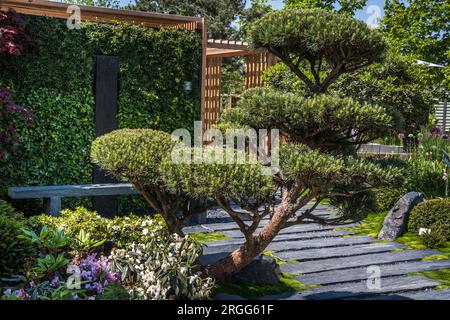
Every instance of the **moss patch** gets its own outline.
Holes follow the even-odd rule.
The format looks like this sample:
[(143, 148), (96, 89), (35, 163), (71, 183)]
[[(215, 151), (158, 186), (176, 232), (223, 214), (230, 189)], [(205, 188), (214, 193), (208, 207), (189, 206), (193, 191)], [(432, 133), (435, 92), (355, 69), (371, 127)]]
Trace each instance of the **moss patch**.
[(450, 269), (440, 269), (442, 270), (428, 271), (419, 272), (413, 273), (408, 274), (411, 275), (422, 275), (431, 279), (441, 282), (441, 284), (434, 288), (437, 289), (441, 290), (446, 289), (450, 289)]
[(201, 243), (207, 243), (217, 241), (225, 240), (229, 240), (230, 238), (221, 233), (191, 233), (193, 234), (189, 234), (189, 237), (194, 240)]
[(412, 249), (423, 250), (428, 248), (423, 244), (423, 243), (420, 237), (416, 234), (411, 232), (406, 232), (403, 236), (396, 239), (397, 242), (407, 245), (407, 246)]
[(294, 264), (299, 263), (299, 261), (293, 260), (284, 260), (276, 256), (273, 251), (266, 251), (262, 253), (265, 254), (263, 255), (269, 256), (273, 258), (277, 264)]
[(449, 259), (449, 256), (448, 255), (440, 254), (437, 254), (433, 255), (423, 258), (422, 261), (439, 260), (445, 260)]
[(357, 226), (344, 228), (344, 230), (354, 232), (354, 234), (346, 236), (366, 236), (368, 235), (372, 237), (377, 237), (382, 228), (384, 219), (388, 213), (387, 211), (378, 213), (370, 214)]
[(216, 284), (216, 293), (225, 293), (238, 295), (247, 299), (254, 300), (267, 295), (273, 295), (288, 292), (298, 292), (308, 290), (319, 286), (317, 285), (306, 285), (292, 278), (299, 275), (296, 274), (283, 274), (278, 284), (271, 284), (255, 283), (244, 281), (221, 283)]

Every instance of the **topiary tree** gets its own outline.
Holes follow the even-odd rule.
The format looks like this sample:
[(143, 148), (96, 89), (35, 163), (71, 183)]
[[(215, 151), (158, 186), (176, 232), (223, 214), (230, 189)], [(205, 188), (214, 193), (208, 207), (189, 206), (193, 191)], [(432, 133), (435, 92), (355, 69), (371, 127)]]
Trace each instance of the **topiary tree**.
[[(339, 224), (361, 219), (367, 213), (364, 209), (371, 190), (378, 187), (394, 185), (401, 182), (401, 171), (395, 168), (379, 166), (374, 160), (356, 158), (356, 146), (384, 135), (396, 126), (393, 117), (381, 106), (325, 94), (326, 89), (340, 74), (354, 70), (380, 58), (386, 44), (380, 35), (348, 17), (320, 10), (298, 10), (271, 13), (257, 21), (252, 29), (249, 41), (257, 48), (267, 48), (293, 67), (297, 75), (310, 86), (311, 91), (322, 94), (303, 97), (266, 88), (246, 91), (236, 108), (224, 112), (218, 126), (221, 131), (227, 128), (277, 129), (288, 139), (279, 149), (279, 167), (275, 174), (267, 175), (264, 165), (249, 156), (242, 156), (238, 150), (232, 153), (234, 160), (241, 158), (241, 162), (231, 161), (221, 146), (183, 150), (197, 156), (202, 155), (204, 161), (194, 161), (190, 163), (174, 163), (170, 157), (160, 157), (162, 150), (166, 155), (173, 144), (168, 135), (151, 131), (121, 131), (98, 139), (93, 145), (93, 159), (102, 167), (120, 177), (125, 177), (137, 185), (144, 195), (164, 191), (164, 195), (181, 195), (191, 197), (210, 196), (236, 221), (246, 240), (242, 245), (220, 261), (205, 267), (204, 274), (219, 279), (225, 279), (243, 268), (265, 249), (281, 230), (302, 223)], [(324, 198), (331, 198), (341, 205), (338, 217), (325, 218), (314, 215), (314, 210)], [(309, 61), (320, 76), (327, 69), (328, 75), (308, 80), (299, 66)], [(171, 202), (171, 209), (162, 212), (166, 220), (177, 219), (174, 215), (177, 202)], [(277, 205), (275, 195), (281, 191)], [(168, 223), (170, 227), (180, 227), (175, 223)], [(328, 66), (322, 70), (320, 63), (324, 63)], [(267, 223), (260, 225), (266, 217)]]
[[(121, 129), (98, 138), (93, 142), (91, 156), (94, 163), (120, 180), (128, 180), (139, 190), (148, 204), (157, 212), (162, 214), (171, 232), (183, 236), (182, 227), (195, 215), (201, 211), (191, 210), (189, 204), (189, 197), (180, 191), (173, 192), (167, 188), (167, 183), (163, 178), (162, 165), (166, 159), (170, 158), (172, 149), (175, 144), (170, 135), (164, 132), (147, 129)], [(179, 208), (183, 208), (183, 216), (176, 215)]]

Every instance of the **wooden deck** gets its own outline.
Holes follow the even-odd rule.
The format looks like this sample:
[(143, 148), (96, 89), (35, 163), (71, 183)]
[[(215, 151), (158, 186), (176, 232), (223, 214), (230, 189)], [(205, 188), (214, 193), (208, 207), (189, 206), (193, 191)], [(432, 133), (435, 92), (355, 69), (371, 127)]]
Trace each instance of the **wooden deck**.
[[(285, 260), (295, 260), (299, 263), (280, 264), (281, 271), (290, 274), (299, 274), (294, 278), (305, 284), (316, 284), (320, 286), (304, 292), (288, 292), (274, 296), (261, 297), (261, 299), (318, 300), (335, 299), (381, 299), (398, 300), (410, 299), (425, 300), (429, 299), (450, 300), (450, 290), (436, 290), (435, 287), (441, 283), (423, 276), (409, 275), (415, 272), (444, 269), (450, 268), (450, 260), (438, 260), (422, 261), (423, 258), (440, 253), (434, 250), (407, 250), (405, 245), (394, 242), (379, 242), (374, 238), (366, 236), (348, 236), (353, 233), (344, 229), (336, 230), (332, 227), (309, 224), (296, 226), (282, 231), (266, 250), (273, 251), (276, 256)], [(208, 244), (201, 259), (201, 263), (212, 263), (237, 247), (244, 241), (240, 232), (233, 222), (224, 222), (188, 227), (186, 232), (219, 232), (229, 236), (229, 240), (213, 242)], [(371, 266), (379, 266), (380, 276), (380, 289), (371, 289), (367, 285), (369, 274), (367, 268)], [(316, 213), (322, 215), (328, 215), (331, 211), (330, 207), (323, 206), (318, 208)]]

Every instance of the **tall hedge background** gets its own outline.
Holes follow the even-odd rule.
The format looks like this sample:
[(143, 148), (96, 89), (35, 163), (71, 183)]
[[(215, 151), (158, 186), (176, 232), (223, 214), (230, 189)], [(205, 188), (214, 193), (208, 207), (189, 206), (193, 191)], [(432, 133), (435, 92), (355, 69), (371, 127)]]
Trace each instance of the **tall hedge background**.
[[(0, 166), (0, 186), (4, 192), (10, 186), (79, 184), (92, 183), (92, 165), (89, 158), (90, 147), (94, 134), (93, 55), (100, 54), (119, 56), (119, 72), (118, 123), (120, 128), (151, 128), (170, 132), (177, 128), (192, 129), (194, 120), (200, 119), (200, 101), (198, 81), (201, 56), (201, 37), (197, 32), (165, 29), (160, 30), (125, 24), (110, 25), (89, 23), (83, 24), (81, 30), (69, 30), (63, 20), (41, 17), (23, 16), (32, 41), (26, 46), (22, 56), (0, 60), (0, 84), (7, 85), (16, 92), (16, 101), (33, 110), (38, 119), (31, 128), (20, 129), (21, 142), (14, 156)], [(88, 199), (69, 199), (64, 199), (63, 205), (70, 207), (80, 204), (89, 205)], [(188, 93), (185, 89), (185, 81), (192, 81), (194, 89)]]

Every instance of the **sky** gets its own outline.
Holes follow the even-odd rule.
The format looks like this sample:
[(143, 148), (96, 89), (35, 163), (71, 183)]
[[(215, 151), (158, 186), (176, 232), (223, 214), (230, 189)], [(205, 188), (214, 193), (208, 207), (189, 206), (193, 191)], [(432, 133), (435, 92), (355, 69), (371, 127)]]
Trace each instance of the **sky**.
[[(375, 25), (377, 18), (382, 18), (383, 14), (383, 9), (385, 0), (368, 0), (365, 8), (356, 12), (356, 18), (365, 21), (370, 25)], [(284, 4), (282, 0), (269, 0), (269, 4), (270, 3), (274, 9), (278, 9), (282, 8)], [(134, 0), (120, 0), (122, 5), (126, 5), (130, 3), (134, 3)], [(247, 1), (248, 5), (251, 1)]]

